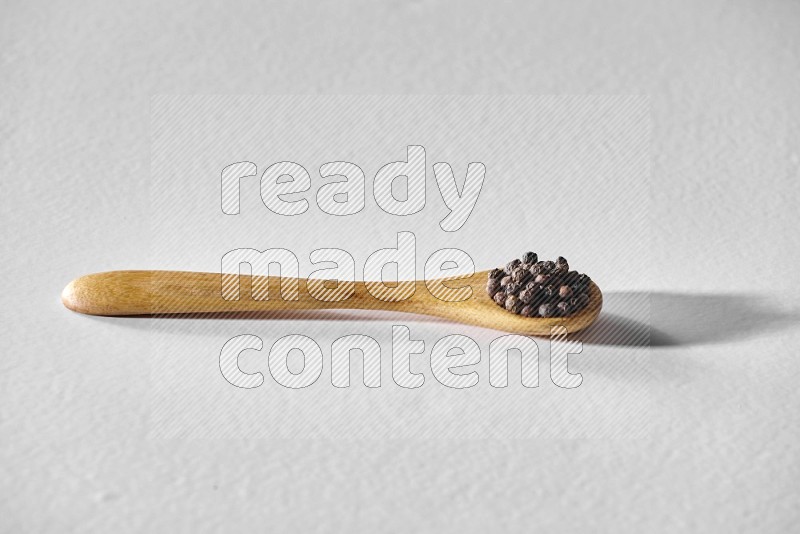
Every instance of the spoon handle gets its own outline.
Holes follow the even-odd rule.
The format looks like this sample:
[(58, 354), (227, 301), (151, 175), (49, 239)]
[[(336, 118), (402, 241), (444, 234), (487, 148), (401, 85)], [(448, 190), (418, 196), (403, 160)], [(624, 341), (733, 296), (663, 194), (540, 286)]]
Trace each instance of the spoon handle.
[[(405, 295), (412, 293), (407, 299), (391, 302), (389, 292), (378, 282), (340, 282), (343, 291), (339, 300), (325, 301), (324, 281), (274, 277), (174, 271), (113, 271), (84, 276), (72, 281), (62, 292), (62, 301), (67, 308), (83, 314), (113, 316), (163, 314), (332, 309), (358, 309), (391, 310), (432, 315), (431, 306), (442, 305), (430, 293), (423, 282), (400, 282), (398, 290)], [(470, 278), (460, 281), (461, 285), (470, 284)], [(250, 298), (251, 291), (262, 300)]]

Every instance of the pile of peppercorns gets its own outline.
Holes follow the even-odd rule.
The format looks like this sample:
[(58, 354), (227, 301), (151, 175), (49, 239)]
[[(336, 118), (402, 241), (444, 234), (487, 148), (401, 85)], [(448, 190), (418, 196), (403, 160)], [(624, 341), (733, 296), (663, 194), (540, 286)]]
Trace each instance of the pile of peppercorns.
[(555, 261), (539, 261), (536, 253), (526, 252), (521, 259), (515, 259), (507, 264), (504, 269), (499, 268), (491, 270), (488, 275), (487, 292), (494, 302), (509, 311), (527, 317), (567, 317), (576, 313), (586, 307), (589, 301), (588, 290), (591, 280), (587, 275), (569, 270), (567, 259), (560, 257)]

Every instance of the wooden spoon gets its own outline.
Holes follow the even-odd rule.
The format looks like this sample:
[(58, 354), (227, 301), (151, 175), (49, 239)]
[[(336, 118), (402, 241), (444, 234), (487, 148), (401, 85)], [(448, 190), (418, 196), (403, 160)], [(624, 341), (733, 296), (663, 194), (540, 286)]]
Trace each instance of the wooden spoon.
[[(280, 281), (279, 277), (241, 276), (240, 300), (224, 300), (221, 291), (221, 274), (171, 271), (114, 271), (84, 276), (70, 282), (62, 292), (62, 301), (67, 308), (84, 314), (110, 316), (242, 312), (283, 312), (297, 310), (349, 309), (382, 310), (427, 315), (467, 324), (520, 334), (549, 336), (553, 326), (564, 325), (570, 333), (586, 328), (598, 317), (602, 306), (602, 293), (595, 283), (589, 284), (589, 305), (576, 315), (562, 318), (528, 318), (506, 311), (493, 302), (485, 290), (488, 271), (477, 272), (469, 278), (442, 280), (447, 283), (445, 287), (458, 288), (468, 285), (472, 288), (472, 298), (459, 302), (446, 302), (433, 296), (423, 280), (414, 282), (415, 291), (408, 299), (395, 302), (377, 299), (368, 292), (367, 286), (375, 282), (355, 282), (353, 295), (346, 300), (335, 302), (318, 301), (309, 294), (306, 280), (300, 278), (298, 300), (283, 300), (278, 293)], [(270, 294), (276, 296), (267, 300), (254, 300), (250, 298), (252, 282), (270, 284)]]

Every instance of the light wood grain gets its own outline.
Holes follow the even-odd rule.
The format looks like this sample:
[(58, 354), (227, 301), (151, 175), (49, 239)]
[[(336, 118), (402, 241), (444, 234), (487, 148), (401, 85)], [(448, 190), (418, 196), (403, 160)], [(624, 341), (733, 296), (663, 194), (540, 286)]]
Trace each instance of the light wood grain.
[[(462, 302), (445, 302), (433, 297), (423, 281), (416, 281), (414, 294), (405, 301), (388, 302), (377, 299), (370, 294), (363, 282), (356, 282), (354, 295), (342, 302), (327, 302), (316, 300), (307, 291), (306, 280), (300, 278), (298, 301), (284, 301), (279, 296), (279, 278), (241, 276), (240, 300), (224, 300), (221, 293), (221, 274), (171, 271), (114, 271), (83, 276), (69, 283), (62, 293), (62, 301), (67, 308), (85, 314), (111, 316), (210, 313), (258, 312), (267, 319), (272, 312), (343, 309), (384, 310), (433, 316), (457, 322), (526, 335), (550, 335), (552, 326), (563, 325), (570, 332), (576, 332), (589, 326), (598, 316), (602, 307), (602, 292), (592, 281), (589, 290), (589, 305), (578, 314), (565, 318), (525, 318), (502, 309), (491, 300), (485, 290), (488, 271), (481, 271), (468, 278), (443, 281), (450, 287), (457, 288), (469, 284), (472, 288), (472, 297)], [(257, 277), (259, 282), (270, 284), (270, 297), (267, 301), (250, 299), (250, 286)]]

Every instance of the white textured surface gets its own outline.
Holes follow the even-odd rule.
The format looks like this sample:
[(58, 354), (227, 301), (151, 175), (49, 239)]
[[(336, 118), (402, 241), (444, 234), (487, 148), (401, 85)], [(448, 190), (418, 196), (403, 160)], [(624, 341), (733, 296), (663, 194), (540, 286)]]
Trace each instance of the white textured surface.
[[(4, 181), (3, 346), (0, 400), (3, 475), (0, 479), (0, 526), (9, 531), (227, 528), (487, 531), (492, 528), (610, 531), (670, 530), (788, 532), (798, 519), (798, 379), (797, 238), (790, 233), (797, 224), (800, 122), (800, 6), (792, 2), (516, 2), (497, 7), (486, 2), (373, 4), (364, 2), (223, 5), (183, 2), (142, 4), (5, 2), (0, 10), (0, 164)], [(90, 320), (64, 311), (57, 298), (62, 287), (77, 274), (129, 267), (132, 258), (146, 265), (149, 158), (149, 106), (151, 93), (648, 93), (653, 106), (653, 292), (653, 321), (658, 332), (651, 360), (652, 439), (635, 441), (530, 440), (481, 442), (147, 441), (148, 374), (141, 331), (112, 320)]]

